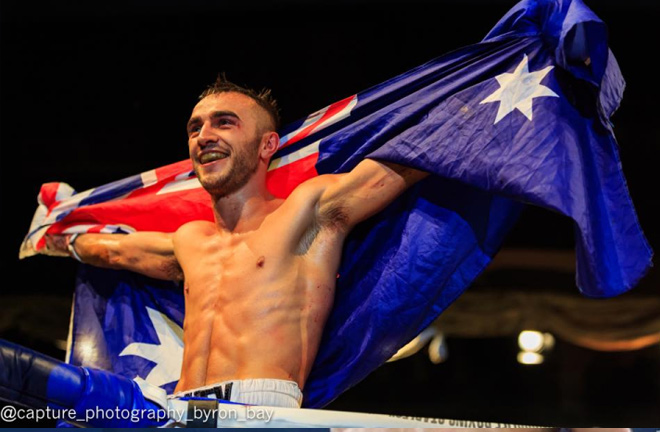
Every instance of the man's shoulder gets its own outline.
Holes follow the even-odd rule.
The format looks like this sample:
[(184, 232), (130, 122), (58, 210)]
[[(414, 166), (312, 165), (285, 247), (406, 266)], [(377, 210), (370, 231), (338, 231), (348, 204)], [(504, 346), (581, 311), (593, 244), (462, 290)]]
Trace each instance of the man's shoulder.
[(182, 238), (189, 238), (192, 236), (202, 236), (211, 235), (214, 231), (215, 226), (212, 222), (204, 220), (194, 220), (186, 223), (182, 225), (174, 232), (173, 237), (174, 241), (180, 240)]
[(215, 225), (209, 221), (197, 220), (182, 224), (172, 235), (172, 244), (174, 253), (177, 259), (181, 263), (181, 259), (204, 242), (204, 239), (209, 237), (213, 231)]

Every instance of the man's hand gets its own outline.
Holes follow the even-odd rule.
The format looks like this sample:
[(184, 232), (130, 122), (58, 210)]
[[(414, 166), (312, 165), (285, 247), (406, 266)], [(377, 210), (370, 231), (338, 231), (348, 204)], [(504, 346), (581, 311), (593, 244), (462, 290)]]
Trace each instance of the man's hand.
[(70, 256), (68, 248), (69, 240), (71, 235), (49, 235), (45, 235), (46, 247), (46, 255), (59, 256)]

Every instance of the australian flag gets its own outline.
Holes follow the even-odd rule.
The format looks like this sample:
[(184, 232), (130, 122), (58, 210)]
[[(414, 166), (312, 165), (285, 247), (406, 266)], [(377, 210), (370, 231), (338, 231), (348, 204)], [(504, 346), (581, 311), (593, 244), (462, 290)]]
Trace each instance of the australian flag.
[[(427, 326), (462, 293), (491, 260), (525, 204), (534, 204), (565, 215), (574, 221), (577, 258), (577, 288), (588, 297), (612, 297), (632, 288), (650, 267), (652, 252), (640, 228), (625, 182), (610, 119), (620, 102), (625, 84), (613, 54), (608, 50), (606, 26), (579, 0), (526, 0), (515, 6), (480, 43), (457, 50), (367, 90), (337, 102), (281, 130), (282, 146), (271, 164), (268, 183), (275, 195), (285, 197), (297, 184), (318, 174), (348, 172), (365, 158), (390, 161), (433, 173), (377, 215), (356, 227), (345, 243), (333, 307), (316, 360), (304, 390), (304, 407), (322, 407), (369, 374)], [(71, 334), (70, 362), (101, 367), (132, 377), (139, 376), (171, 390), (179, 377), (183, 304), (180, 287), (132, 274), (82, 267), (78, 277)], [(44, 233), (171, 231), (190, 219), (212, 219), (209, 197), (201, 190), (188, 161), (184, 161), (78, 194), (64, 184), (45, 184), (39, 196), (40, 206), (22, 248), (23, 256), (44, 251)]]

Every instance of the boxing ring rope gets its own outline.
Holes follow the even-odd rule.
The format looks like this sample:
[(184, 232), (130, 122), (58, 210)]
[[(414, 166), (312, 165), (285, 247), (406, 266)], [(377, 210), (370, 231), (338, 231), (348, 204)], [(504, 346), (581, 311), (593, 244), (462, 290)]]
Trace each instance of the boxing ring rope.
[(268, 428), (291, 427), (436, 427), (448, 428), (533, 427), (489, 422), (400, 416), (312, 409), (304, 409), (254, 406), (202, 398), (187, 398), (169, 399), (163, 389), (151, 385), (140, 379), (132, 380), (110, 372), (68, 364), (10, 342), (0, 340), (0, 399), (24, 408), (12, 408), (15, 412), (39, 410), (42, 419), (61, 420), (80, 426), (105, 427), (181, 427), (252, 427)]
[[(304, 409), (231, 405), (221, 403), (217, 404), (217, 411), (205, 410), (190, 404), (199, 401), (188, 401), (176, 400), (170, 402), (170, 407), (174, 413), (181, 413), (192, 414), (202, 420), (206, 417), (217, 416), (216, 427), (247, 427), (270, 428), (292, 427), (299, 428), (333, 428), (337, 427), (384, 428), (402, 427), (417, 428), (497, 428), (501, 427), (514, 428), (535, 428), (539, 426), (502, 424), (491, 422), (400, 416), (314, 409)], [(190, 419), (187, 416), (181, 424)]]

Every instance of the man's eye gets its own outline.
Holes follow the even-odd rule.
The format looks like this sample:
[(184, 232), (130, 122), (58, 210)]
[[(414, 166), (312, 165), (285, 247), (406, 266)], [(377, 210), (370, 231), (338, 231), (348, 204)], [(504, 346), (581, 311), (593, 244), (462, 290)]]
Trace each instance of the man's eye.
[(219, 125), (229, 125), (233, 124), (231, 120), (229, 119), (219, 119), (218, 122)]

